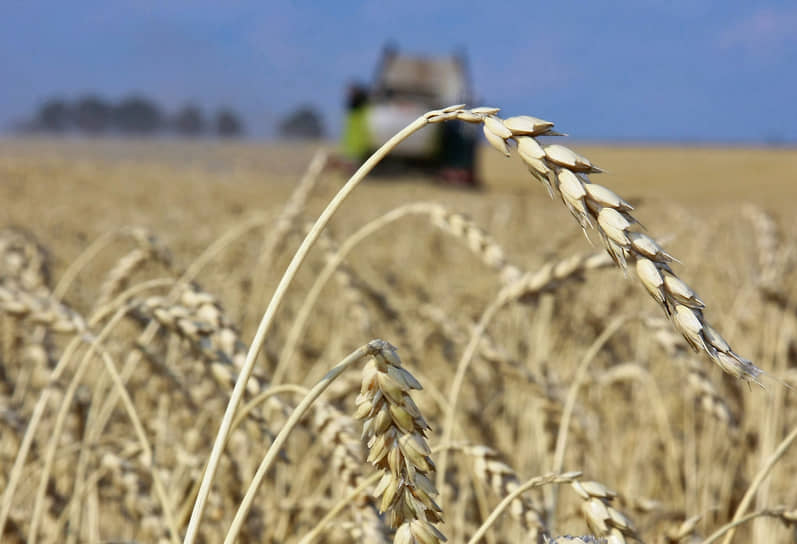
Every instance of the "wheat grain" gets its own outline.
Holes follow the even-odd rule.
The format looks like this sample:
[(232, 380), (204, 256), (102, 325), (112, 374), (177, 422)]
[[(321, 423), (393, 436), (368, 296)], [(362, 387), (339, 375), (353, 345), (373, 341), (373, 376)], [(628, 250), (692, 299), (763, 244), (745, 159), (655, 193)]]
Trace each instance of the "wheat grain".
[(606, 538), (608, 544), (623, 544), (627, 542), (627, 537), (638, 539), (634, 528), (630, 520), (611, 505), (612, 500), (616, 497), (616, 493), (597, 482), (591, 481), (575, 481), (570, 485), (583, 500), (581, 510), (587, 524), (591, 531), (597, 535)]

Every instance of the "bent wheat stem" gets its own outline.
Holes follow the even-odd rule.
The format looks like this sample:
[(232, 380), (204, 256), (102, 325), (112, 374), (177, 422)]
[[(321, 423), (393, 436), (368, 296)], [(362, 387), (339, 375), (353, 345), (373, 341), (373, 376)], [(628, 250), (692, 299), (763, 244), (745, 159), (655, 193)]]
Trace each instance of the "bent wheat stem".
[(530, 489), (550, 484), (571, 483), (581, 476), (581, 473), (576, 471), (562, 474), (551, 474), (533, 478), (520, 485), (505, 497), (496, 507), (471, 538), (467, 544), (477, 544), (487, 531), (507, 508), (522, 494), (526, 491)]
[[(564, 463), (564, 458), (568, 435), (570, 421), (578, 395), (579, 390), (587, 375), (587, 369), (604, 345), (630, 318), (626, 316), (621, 316), (612, 321), (588, 349), (578, 367), (572, 380), (565, 403), (563, 414), (559, 425), (553, 463), (554, 472), (560, 471)], [(555, 522), (554, 516), (556, 511), (558, 494), (556, 488), (553, 489), (548, 507), (548, 525), (553, 526)]]
[(255, 495), (263, 479), (292, 431), (314, 402), (329, 385), (347, 368), (380, 349), (383, 342), (379, 340), (374, 340), (356, 350), (350, 354), (328, 372), (308, 393), (295, 409), (267, 451), (241, 502), (225, 539), (225, 544), (232, 544), (235, 540), (251, 507)]
[[(746, 511), (753, 499), (759, 487), (775, 465), (783, 456), (797, 437), (797, 428), (796, 426), (781, 443), (757, 474), (747, 490), (736, 511), (732, 520), (732, 524), (740, 520)], [(735, 531), (735, 524), (729, 527), (728, 533), (723, 541), (723, 544), (729, 544), (733, 538)]]
[(373, 168), (393, 149), (405, 139), (425, 126), (430, 122), (427, 114), (417, 119), (390, 139), (362, 165), (334, 197), (319, 217), (293, 257), (278, 285), (258, 327), (228, 403), (213, 446), (184, 539), (184, 544), (193, 544), (198, 536), (199, 526), (216, 472), (227, 440), (236, 411), (244, 395), (247, 383), (252, 374), (258, 354), (286, 293), (297, 272), (316, 240), (331, 218), (349, 195)]

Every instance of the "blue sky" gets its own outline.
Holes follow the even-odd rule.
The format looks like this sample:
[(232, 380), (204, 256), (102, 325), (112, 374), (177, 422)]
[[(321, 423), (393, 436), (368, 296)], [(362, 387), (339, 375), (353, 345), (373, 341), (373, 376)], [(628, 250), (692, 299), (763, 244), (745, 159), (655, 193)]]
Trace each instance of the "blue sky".
[(42, 99), (57, 95), (72, 97), (91, 90), (113, 100), (135, 92), (145, 92), (171, 110), (191, 99), (210, 111), (225, 103), (242, 112), (255, 136), (268, 135), (279, 117), (305, 102), (319, 107), (333, 132), (340, 124), (342, 96), (347, 81), (370, 79), (384, 43), (389, 40), (405, 51), (445, 54), (464, 48), (469, 58), (474, 86), (484, 103), (503, 107), (506, 114), (529, 114), (555, 121), (558, 127), (579, 139), (634, 141), (797, 142), (797, 3), (790, 1), (635, 0), (518, 2), (424, 1), (379, 2), (351, 1), (324, 2), (161, 0), (45, 1), (0, 0), (0, 127), (30, 114)]

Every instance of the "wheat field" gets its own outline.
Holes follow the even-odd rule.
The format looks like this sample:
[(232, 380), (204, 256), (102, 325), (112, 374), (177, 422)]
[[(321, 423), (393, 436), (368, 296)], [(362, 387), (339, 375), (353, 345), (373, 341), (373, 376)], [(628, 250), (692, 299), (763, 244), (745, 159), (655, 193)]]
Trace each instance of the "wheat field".
[[(552, 199), (515, 156), (508, 160), (486, 145), (479, 153), (483, 191), (461, 191), (417, 177), (367, 178), (332, 219), (288, 288), (243, 390), (245, 413), (238, 412), (197, 529), (197, 541), (284, 542), (442, 542), (574, 542), (563, 535), (595, 535), (595, 542), (797, 542), (797, 468), (795, 392), (797, 373), (794, 255), (797, 151), (780, 149), (592, 145), (563, 141), (607, 172), (590, 177), (626, 199), (615, 206), (622, 218), (636, 218), (667, 251), (628, 262), (647, 261), (665, 280), (648, 294), (630, 265), (625, 273), (615, 265), (594, 229), (587, 239), (559, 197)], [(271, 295), (312, 222), (347, 179), (341, 172), (322, 170), (323, 158), (311, 144), (13, 140), (0, 142), (0, 475), (2, 542), (182, 542), (225, 408)], [(707, 320), (764, 374), (741, 380), (723, 371)], [(347, 366), (300, 418), (290, 416), (305, 396), (341, 360)], [(700, 318), (699, 353), (678, 331), (683, 311)]]

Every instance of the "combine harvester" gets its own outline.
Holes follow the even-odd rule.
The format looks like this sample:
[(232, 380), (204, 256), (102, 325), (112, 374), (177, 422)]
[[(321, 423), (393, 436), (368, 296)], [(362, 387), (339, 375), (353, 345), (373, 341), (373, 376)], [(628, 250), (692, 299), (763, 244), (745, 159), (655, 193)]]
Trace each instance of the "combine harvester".
[[(389, 47), (384, 49), (374, 82), (370, 86), (352, 85), (348, 90), (346, 115), (342, 145), (343, 151), (350, 164), (358, 165), (392, 136), (419, 116), (430, 110), (456, 103), (472, 103), (472, 93), (467, 75), (466, 64), (462, 56), (437, 57), (412, 56), (401, 54)], [(391, 161), (382, 168), (383, 173), (404, 172), (408, 169), (433, 173), (445, 182), (470, 187), (477, 187), (475, 155), (478, 132), (476, 127), (460, 122), (450, 122), (431, 126), (413, 135), (399, 146), (391, 156)]]

